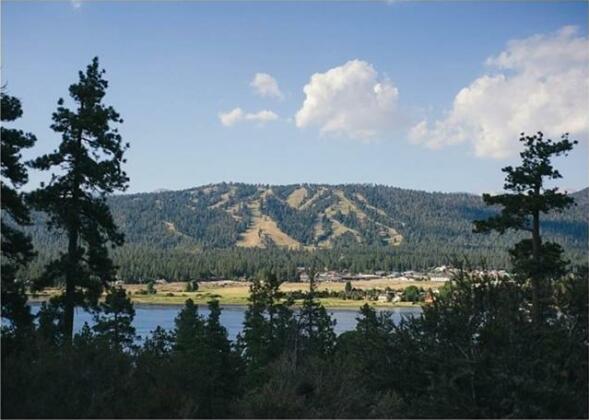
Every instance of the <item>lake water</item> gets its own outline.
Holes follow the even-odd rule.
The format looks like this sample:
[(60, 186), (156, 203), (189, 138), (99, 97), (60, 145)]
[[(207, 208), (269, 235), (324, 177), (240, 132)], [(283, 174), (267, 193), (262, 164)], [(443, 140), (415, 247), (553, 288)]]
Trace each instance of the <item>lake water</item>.
[[(174, 320), (183, 305), (148, 305), (134, 304), (136, 313), (133, 324), (138, 335), (143, 338), (150, 334), (158, 326), (170, 330), (174, 328)], [(229, 338), (233, 341), (242, 329), (246, 307), (235, 305), (222, 305), (221, 324), (227, 329)], [(347, 309), (326, 309), (336, 322), (334, 329), (337, 334), (354, 329), (356, 325), (359, 312)], [(403, 317), (418, 316), (422, 313), (419, 307), (413, 308), (392, 308), (386, 310), (392, 313), (392, 318), (395, 323), (399, 322)], [(89, 325), (93, 324), (92, 315), (81, 309), (76, 309), (74, 330), (79, 331), (86, 321)], [(199, 305), (199, 313), (207, 317), (209, 312), (206, 305)], [(36, 314), (40, 307), (39, 303), (31, 304), (32, 312)]]

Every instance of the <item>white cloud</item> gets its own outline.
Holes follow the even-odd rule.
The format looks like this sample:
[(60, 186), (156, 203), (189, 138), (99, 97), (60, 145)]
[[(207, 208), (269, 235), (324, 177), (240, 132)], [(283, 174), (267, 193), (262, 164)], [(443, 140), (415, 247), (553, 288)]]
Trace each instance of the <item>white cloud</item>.
[(237, 107), (230, 111), (224, 113), (222, 112), (218, 114), (219, 119), (224, 126), (232, 126), (237, 123), (242, 121), (246, 121), (255, 122), (262, 125), (268, 122), (273, 121), (278, 119), (278, 115), (271, 111), (267, 110), (262, 110), (258, 112), (254, 113), (250, 113), (244, 112), (241, 108)]
[(265, 97), (272, 97), (282, 99), (284, 96), (280, 90), (277, 82), (275, 78), (270, 75), (266, 73), (256, 73), (250, 85), (258, 95)]
[(232, 110), (225, 113), (219, 113), (218, 116), (221, 122), (224, 126), (231, 126), (233, 125), (244, 118), (244, 113), (241, 108), (236, 108)]
[(541, 131), (550, 136), (559, 136), (566, 131), (576, 136), (586, 136), (589, 130), (589, 43), (586, 37), (579, 36), (576, 27), (564, 27), (558, 32), (545, 35), (535, 35), (525, 39), (509, 41), (505, 51), (486, 60), (486, 65), (492, 70), (461, 90), (455, 97), (452, 108), (444, 118), (430, 125), (424, 120), (413, 127), (409, 133), (412, 141), (434, 148), (470, 141), (478, 157), (505, 158), (519, 152), (520, 146), (517, 140), (521, 132), (533, 133)]
[(77, 9), (81, 8), (82, 4), (82, 0), (70, 0), (70, 2), (71, 6), (75, 9)]
[(296, 114), (295, 119), (297, 127), (302, 128), (310, 126), (318, 126), (321, 133), (347, 137), (352, 139), (367, 140), (379, 136), (386, 130), (394, 126), (396, 118), (396, 104), (398, 96), (398, 89), (386, 78), (380, 80), (374, 67), (365, 61), (357, 60), (352, 60), (341, 66), (333, 68), (324, 73), (316, 73), (312, 75), (310, 81), (304, 88), (306, 98), (302, 106)]

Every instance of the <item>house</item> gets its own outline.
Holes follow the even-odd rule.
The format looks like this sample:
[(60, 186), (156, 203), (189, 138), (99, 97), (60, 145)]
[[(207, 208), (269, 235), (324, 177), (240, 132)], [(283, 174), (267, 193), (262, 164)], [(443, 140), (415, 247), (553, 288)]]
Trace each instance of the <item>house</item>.
[(364, 273), (360, 273), (355, 277), (358, 279), (362, 279), (366, 280), (371, 279), (376, 279), (380, 276), (377, 276), (373, 274)]
[(378, 294), (377, 300), (378, 302), (385, 303), (390, 301), (390, 298), (388, 294), (380, 294), (379, 296)]
[(435, 267), (433, 270), (434, 272), (439, 273), (447, 273), (449, 268), (445, 265), (441, 265), (443, 266)]
[(335, 282), (342, 281), (342, 277), (338, 272), (334, 271), (330, 271), (322, 273), (321, 273), (316, 276), (318, 277), (316, 277), (318, 281), (333, 281)]
[(159, 279), (155, 281), (155, 284), (161, 284), (159, 285), (167, 284), (168, 282), (167, 280), (163, 279)]

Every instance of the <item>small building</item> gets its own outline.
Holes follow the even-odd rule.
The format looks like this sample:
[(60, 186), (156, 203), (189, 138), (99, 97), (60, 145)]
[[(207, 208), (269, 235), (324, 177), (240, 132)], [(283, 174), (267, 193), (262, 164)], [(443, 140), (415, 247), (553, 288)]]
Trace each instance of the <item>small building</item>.
[(379, 296), (378, 294), (377, 300), (378, 302), (385, 303), (390, 301), (390, 298), (388, 294), (380, 294)]
[(342, 277), (338, 272), (334, 271), (330, 271), (326, 272), (317, 274), (316, 279), (319, 281), (332, 281), (337, 282), (342, 281)]

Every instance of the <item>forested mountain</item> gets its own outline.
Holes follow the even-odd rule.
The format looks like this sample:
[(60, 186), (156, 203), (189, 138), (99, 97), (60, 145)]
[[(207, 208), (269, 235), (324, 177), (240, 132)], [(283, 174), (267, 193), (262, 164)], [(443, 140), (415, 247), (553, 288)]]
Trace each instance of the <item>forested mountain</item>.
[[(126, 245), (114, 252), (123, 280), (142, 281), (156, 277), (178, 280), (207, 277), (232, 277), (249, 276), (262, 267), (270, 266), (290, 277), (295, 275), (296, 265), (304, 265), (313, 257), (326, 268), (347, 269), (352, 271), (414, 269), (445, 263), (453, 257), (464, 257), (499, 268), (508, 266), (506, 249), (520, 237), (511, 233), (502, 236), (472, 234), (472, 220), (488, 217), (496, 211), (485, 206), (480, 196), (461, 193), (433, 193), (376, 185), (355, 184), (343, 185), (315, 185), (309, 184), (278, 186), (223, 183), (184, 190), (112, 196), (109, 200), (116, 222), (126, 236)], [(560, 214), (545, 215), (542, 227), (545, 238), (560, 243), (573, 261), (586, 258), (588, 243), (589, 209), (589, 188), (572, 194), (578, 205)], [(64, 246), (59, 235), (46, 231), (43, 214), (36, 214), (34, 225), (29, 228), (40, 255), (26, 275), (33, 275), (48, 256)]]

